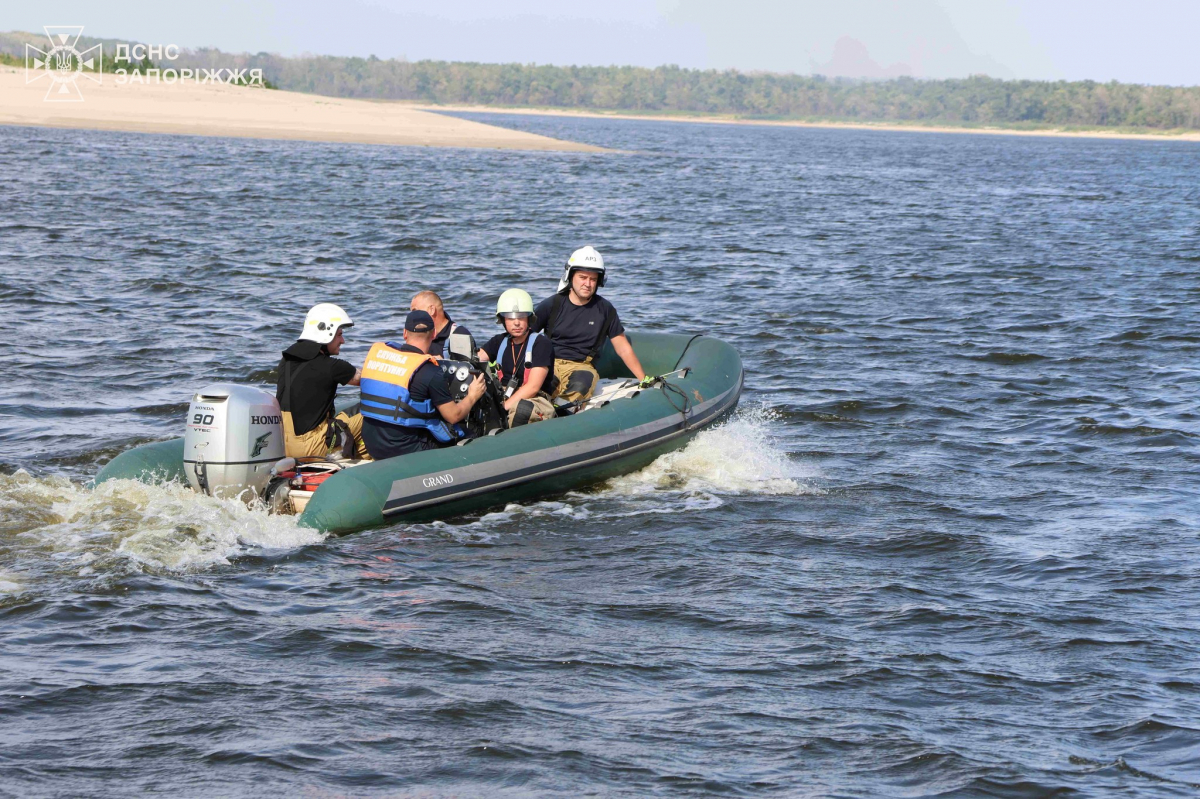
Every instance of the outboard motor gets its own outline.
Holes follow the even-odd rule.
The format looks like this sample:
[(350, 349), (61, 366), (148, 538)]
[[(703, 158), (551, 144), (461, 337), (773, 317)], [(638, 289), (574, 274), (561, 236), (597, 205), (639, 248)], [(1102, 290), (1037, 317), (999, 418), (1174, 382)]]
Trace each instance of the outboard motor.
[[(194, 395), (189, 406), (184, 443), (184, 472), (193, 489), (212, 496), (250, 499), (261, 494), (270, 480), (272, 466), (284, 456), (284, 440), (280, 408), (274, 396), (257, 388), (232, 384), (212, 384)], [(253, 496), (245, 496), (248, 489)]]

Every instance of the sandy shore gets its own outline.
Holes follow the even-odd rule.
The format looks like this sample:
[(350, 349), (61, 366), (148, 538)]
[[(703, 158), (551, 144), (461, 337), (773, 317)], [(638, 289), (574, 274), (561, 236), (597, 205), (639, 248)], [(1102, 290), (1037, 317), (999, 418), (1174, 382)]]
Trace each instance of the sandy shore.
[(1104, 139), (1118, 139), (1168, 141), (1200, 141), (1200, 133), (1169, 134), (1129, 133), (1102, 131), (1021, 130), (998, 128), (969, 128), (938, 126), (909, 125), (894, 123), (851, 123), (755, 120), (729, 116), (647, 115), (637, 114), (578, 111), (566, 109), (500, 108), (492, 106), (448, 105), (442, 106), (419, 103), (406, 103), (410, 107), (424, 110), (437, 111), (555, 116), (592, 118), (698, 123), (834, 129), (901, 131), (935, 133), (947, 133)]
[(386, 102), (339, 98), (211, 83), (133, 84), (118, 85), (114, 76), (105, 76), (101, 85), (82, 77), (77, 80), (85, 101), (68, 103), (45, 102), (48, 77), (27, 85), (22, 68), (0, 66), (0, 125), (21, 125), (155, 133), (376, 144), (587, 152), (604, 152), (601, 148), (449, 117), (432, 111), (452, 111), (718, 124), (1000, 135), (1200, 142), (1200, 133), (1154, 134), (1095, 131), (1028, 130), (908, 125), (749, 120), (728, 116), (645, 115), (552, 109)]
[(338, 98), (211, 83), (118, 85), (114, 76), (105, 76), (100, 86), (81, 76), (77, 80), (84, 102), (58, 103), (44, 101), (50, 80), (46, 77), (27, 85), (23, 68), (0, 67), (0, 125), (38, 126), (135, 132), (332, 142), (549, 151), (601, 152), (602, 148), (526, 133), (423, 111), (411, 105)]

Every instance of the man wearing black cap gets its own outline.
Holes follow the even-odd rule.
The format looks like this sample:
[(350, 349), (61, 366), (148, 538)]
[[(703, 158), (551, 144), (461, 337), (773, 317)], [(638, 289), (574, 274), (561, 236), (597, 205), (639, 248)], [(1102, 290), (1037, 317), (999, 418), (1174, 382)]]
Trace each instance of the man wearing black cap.
[(404, 343), (378, 342), (373, 345), (362, 368), (360, 401), (363, 420), (362, 439), (371, 455), (376, 460), (439, 447), (454, 442), (457, 437), (453, 426), (465, 419), (473, 406), (486, 392), (483, 376), (476, 376), (463, 400), (454, 401), (436, 357), (427, 353), (436, 333), (433, 318), (424, 310), (414, 310), (407, 315), (404, 327)]

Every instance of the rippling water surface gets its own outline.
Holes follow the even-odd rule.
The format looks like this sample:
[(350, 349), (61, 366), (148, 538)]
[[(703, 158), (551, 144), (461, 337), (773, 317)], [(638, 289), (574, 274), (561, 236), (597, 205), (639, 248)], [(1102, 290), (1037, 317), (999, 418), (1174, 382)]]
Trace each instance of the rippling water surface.
[[(0, 415), (0, 795), (367, 795), (422, 794), (1194, 795), (1200, 785), (1200, 369), (1200, 148), (1188, 144), (815, 130), (492, 116), (486, 120), (623, 150), (600, 155), (434, 150), (0, 128), (0, 306), (7, 335)], [(174, 486), (85, 485), (108, 458), (134, 444), (180, 435), (188, 394), (210, 380), (266, 383), (309, 304), (337, 301), (357, 320), (346, 353), (358, 362), (374, 339), (394, 335), (413, 292), (436, 287), (457, 319), (487, 333), (490, 302), (509, 285), (549, 294), (568, 252), (585, 242), (599, 246), (611, 265), (610, 296), (630, 330), (710, 333), (735, 343), (746, 363), (748, 384), (738, 416), (640, 473), (564, 496), (421, 526), (399, 525), (336, 539)]]

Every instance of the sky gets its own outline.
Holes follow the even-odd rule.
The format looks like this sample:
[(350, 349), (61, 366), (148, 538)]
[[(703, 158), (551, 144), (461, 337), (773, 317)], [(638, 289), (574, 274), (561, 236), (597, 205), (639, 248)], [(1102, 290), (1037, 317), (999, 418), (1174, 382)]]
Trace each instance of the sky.
[(897, 77), (945, 78), (984, 74), (999, 78), (1089, 80), (1174, 85), (1200, 85), (1200, 0), (896, 0), (791, 0), (512, 0), (337, 0), (203, 0), (199, 3), (69, 0), (35, 3), (11, 1), (0, 12), (0, 29), (40, 32), (43, 25), (84, 25), (84, 35), (192, 47), (214, 47), (231, 52), (263, 52), (463, 61), (596, 65), (678, 66), (874, 78)]

